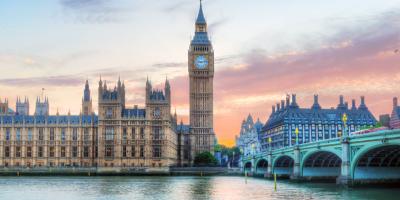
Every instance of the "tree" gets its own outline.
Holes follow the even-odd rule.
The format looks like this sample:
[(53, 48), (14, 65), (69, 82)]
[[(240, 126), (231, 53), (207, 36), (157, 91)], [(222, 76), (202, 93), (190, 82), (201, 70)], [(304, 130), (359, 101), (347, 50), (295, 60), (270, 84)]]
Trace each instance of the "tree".
[(195, 166), (215, 166), (217, 163), (217, 161), (215, 157), (209, 152), (203, 152), (196, 155), (194, 161)]

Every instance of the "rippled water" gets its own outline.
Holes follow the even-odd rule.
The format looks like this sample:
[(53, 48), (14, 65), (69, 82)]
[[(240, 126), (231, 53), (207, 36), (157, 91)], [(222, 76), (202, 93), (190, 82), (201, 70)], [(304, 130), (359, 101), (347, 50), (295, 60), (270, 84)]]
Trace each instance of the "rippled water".
[(0, 177), (0, 199), (38, 199), (42, 200), (85, 199), (155, 199), (159, 200), (168, 199), (227, 199), (231, 200), (238, 199), (325, 199), (349, 199), (353, 200), (362, 199), (400, 199), (400, 188), (366, 188), (346, 189), (334, 184), (308, 183), (294, 183), (286, 181), (278, 181), (278, 191), (274, 192), (273, 182), (265, 179), (249, 178), (246, 185), (244, 177)]

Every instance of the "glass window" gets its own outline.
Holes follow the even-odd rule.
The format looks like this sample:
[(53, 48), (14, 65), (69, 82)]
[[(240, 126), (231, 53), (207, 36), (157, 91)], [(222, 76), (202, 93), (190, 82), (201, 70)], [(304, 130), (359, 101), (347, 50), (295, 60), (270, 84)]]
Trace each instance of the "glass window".
[(16, 141), (20, 141), (21, 139), (21, 130), (22, 129), (18, 128), (16, 130)]
[(32, 141), (32, 137), (33, 137), (32, 133), (32, 129), (30, 127), (28, 130), (28, 141)]
[(77, 146), (73, 146), (72, 149), (72, 157), (74, 158), (78, 157), (78, 147)]
[(84, 130), (84, 141), (89, 141), (89, 130), (90, 129), (86, 128)]
[(44, 132), (43, 128), (39, 128), (39, 134), (38, 135), (39, 141), (43, 141), (44, 139)]
[(106, 127), (105, 135), (105, 139), (108, 140), (114, 140), (114, 128), (112, 127)]
[(10, 135), (10, 130), (8, 127), (6, 130), (6, 141), (10, 141), (11, 133)]
[(141, 127), (140, 130), (140, 139), (144, 139), (145, 137), (145, 132), (143, 127)]
[(122, 148), (122, 155), (125, 159), (127, 156), (127, 147), (124, 145)]
[(78, 129), (77, 128), (73, 128), (72, 139), (73, 141), (77, 141), (78, 137)]
[(63, 141), (63, 143), (66, 139), (66, 128), (62, 128), (61, 131), (61, 141)]
[(140, 157), (143, 158), (144, 158), (144, 147), (142, 144), (140, 147)]
[(135, 146), (131, 146), (131, 157), (135, 157), (136, 156), (135, 151)]
[(84, 147), (84, 153), (83, 151), (84, 157), (84, 158), (88, 158), (89, 156), (89, 147), (87, 146)]
[(65, 157), (66, 155), (65, 147), (61, 147), (61, 154), (60, 152), (61, 156), (61, 157)]
[(27, 151), (26, 155), (28, 158), (32, 157), (32, 147), (27, 147)]
[(54, 141), (55, 137), (55, 132), (54, 128), (50, 128), (50, 141)]
[(127, 140), (127, 129), (125, 128), (123, 128), (123, 132), (122, 137), (123, 140)]
[(15, 149), (15, 157), (19, 158), (20, 156), (21, 158), (21, 147), (19, 146), (18, 145)]
[(160, 158), (161, 156), (161, 147), (159, 145), (155, 145), (154, 147), (153, 145), (153, 157), (156, 158)]
[(5, 157), (8, 158), (10, 157), (10, 147), (8, 146), (6, 146), (4, 152), (5, 150)]
[(43, 157), (43, 147), (41, 146), (39, 147), (38, 148), (38, 157)]
[(53, 147), (49, 147), (49, 157), (55, 157), (55, 148)]
[(105, 149), (106, 150), (105, 153), (105, 157), (113, 157), (113, 147), (111, 146), (106, 146)]

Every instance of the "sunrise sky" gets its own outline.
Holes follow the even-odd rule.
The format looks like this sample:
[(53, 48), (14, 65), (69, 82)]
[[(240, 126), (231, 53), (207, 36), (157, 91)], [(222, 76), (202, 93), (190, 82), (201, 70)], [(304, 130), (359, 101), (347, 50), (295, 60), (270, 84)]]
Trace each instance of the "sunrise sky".
[[(319, 94), (321, 106), (330, 108), (337, 105), (339, 95), (343, 94), (348, 102), (354, 97), (359, 104), (359, 96), (365, 95), (367, 105), (377, 117), (381, 114), (391, 112), (392, 97), (400, 95), (400, 50), (400, 6), (400, 0), (338, 0), (332, 1), (310, 0), (205, 0), (203, 4), (216, 57), (214, 117), (216, 134), (221, 144), (234, 145), (234, 136), (239, 133), (241, 121), (250, 113), (265, 122), (270, 114), (271, 106), (290, 93), (296, 93), (301, 107), (310, 107), (313, 94)], [(158, 86), (164, 82), (166, 75), (171, 80), (173, 107), (177, 109), (178, 116), (187, 122), (189, 113), (187, 53), (191, 37), (194, 33), (194, 22), (198, 11), (199, 1), (193, 0), (1, 0), (0, 8), (0, 99), (7, 97), (14, 110), (17, 95), (29, 97), (33, 114), (35, 97), (40, 95), (43, 87), (50, 101), (50, 114), (69, 112), (76, 114), (80, 113), (84, 81), (89, 79), (95, 106), (97, 102), (97, 84), (100, 74), (110, 86), (120, 76), (125, 81), (128, 106), (144, 104), (145, 80), (147, 76)]]

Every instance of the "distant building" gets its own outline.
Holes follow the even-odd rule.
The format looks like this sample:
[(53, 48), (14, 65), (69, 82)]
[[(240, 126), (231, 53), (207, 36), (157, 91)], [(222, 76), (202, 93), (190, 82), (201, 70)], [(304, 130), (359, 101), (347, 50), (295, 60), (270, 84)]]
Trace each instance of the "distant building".
[(272, 107), (272, 112), (268, 120), (262, 130), (262, 147), (265, 149), (269, 148), (269, 144), (268, 139), (271, 138), (272, 140), (271, 146), (273, 149), (296, 145), (296, 136), (295, 131), (297, 127), (299, 131), (298, 136), (299, 144), (329, 139), (338, 137), (343, 134), (344, 128), (342, 120), (343, 113), (346, 113), (348, 118), (347, 123), (349, 132), (357, 131), (366, 126), (372, 126), (376, 124), (376, 120), (366, 106), (364, 97), (361, 97), (361, 104), (357, 107), (354, 99), (353, 98), (351, 108), (348, 108), (348, 103), (344, 101), (343, 96), (341, 96), (337, 108), (325, 109), (321, 108), (318, 101), (318, 95), (314, 95), (314, 102), (311, 108), (300, 108), (297, 104), (296, 99), (296, 95), (292, 95), (292, 102), (290, 102), (290, 97), (286, 97), (286, 104), (284, 100)]
[(4, 102), (0, 99), (0, 115), (4, 115), (9, 114), (8, 99), (5, 99)]
[(19, 115), (25, 115), (25, 116), (29, 115), (29, 100), (25, 97), (24, 101), (22, 102), (20, 98), (18, 97), (17, 96), (16, 107), (16, 114)]
[(379, 116), (379, 122), (383, 125), (381, 126), (388, 127), (390, 126), (390, 115), (388, 114), (384, 114)]
[(259, 139), (260, 132), (263, 126), (259, 119), (254, 124), (253, 117), (249, 114), (247, 118), (248, 119), (243, 120), (239, 137), (236, 136), (236, 145), (242, 152), (244, 156), (254, 155), (255, 154), (261, 151), (261, 147), (260, 138)]
[(43, 103), (40, 97), (37, 97), (35, 111), (35, 115), (40, 116), (48, 116), (49, 114), (49, 102), (47, 97), (44, 97)]
[(400, 106), (398, 106), (398, 100), (396, 96), (394, 99), (393, 97), (393, 108), (392, 113), (390, 119), (390, 128), (395, 129), (400, 129)]

